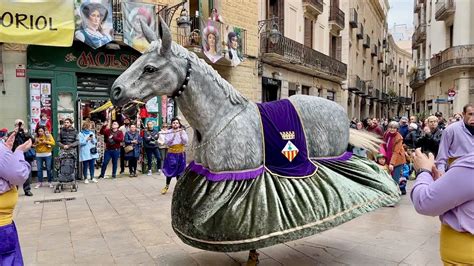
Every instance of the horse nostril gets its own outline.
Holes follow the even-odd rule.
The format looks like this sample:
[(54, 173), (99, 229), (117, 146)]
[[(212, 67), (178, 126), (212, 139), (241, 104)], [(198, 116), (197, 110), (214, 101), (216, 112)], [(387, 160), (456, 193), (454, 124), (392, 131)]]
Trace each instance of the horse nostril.
[(121, 88), (117, 86), (118, 87), (113, 88), (112, 96), (114, 100), (118, 100), (121, 96), (122, 93), (122, 89)]

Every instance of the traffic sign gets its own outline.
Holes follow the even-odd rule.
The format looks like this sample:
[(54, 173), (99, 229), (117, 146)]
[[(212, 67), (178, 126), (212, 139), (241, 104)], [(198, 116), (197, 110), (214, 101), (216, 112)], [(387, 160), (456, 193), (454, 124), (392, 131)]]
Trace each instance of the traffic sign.
[(448, 96), (450, 97), (454, 97), (456, 95), (456, 91), (454, 89), (450, 89), (449, 91), (448, 89)]

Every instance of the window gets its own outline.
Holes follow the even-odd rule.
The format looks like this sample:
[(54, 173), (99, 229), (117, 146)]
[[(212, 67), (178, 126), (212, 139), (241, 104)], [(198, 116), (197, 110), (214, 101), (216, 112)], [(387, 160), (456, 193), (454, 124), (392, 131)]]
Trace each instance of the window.
[(296, 83), (290, 82), (289, 81), (288, 88), (289, 86), (288, 91), (288, 97), (296, 94), (297, 90), (297, 88)]
[(335, 101), (335, 92), (333, 91), (327, 91), (327, 99), (333, 101)]
[(305, 95), (309, 95), (309, 93), (310, 87), (308, 86), (304, 86), (303, 84), (302, 89), (302, 94)]

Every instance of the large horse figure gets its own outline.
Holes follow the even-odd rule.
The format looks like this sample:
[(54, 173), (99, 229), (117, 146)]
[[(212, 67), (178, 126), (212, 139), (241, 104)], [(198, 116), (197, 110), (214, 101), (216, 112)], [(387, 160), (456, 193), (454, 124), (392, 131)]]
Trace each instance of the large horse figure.
[[(145, 101), (158, 95), (174, 96), (181, 111), (194, 131), (194, 160), (177, 183), (173, 196), (172, 209), (172, 225), (178, 236), (186, 243), (202, 249), (224, 252), (250, 250), (297, 239), (326, 230), (382, 206), (393, 205), (399, 200), (398, 187), (387, 174), (370, 161), (350, 155), (346, 151), (349, 144), (370, 149), (376, 148), (379, 143), (370, 134), (349, 130), (349, 121), (342, 107), (331, 101), (319, 97), (296, 95), (286, 100), (301, 122), (301, 135), (305, 135), (306, 149), (299, 149), (305, 152), (313, 170), (310, 175), (278, 175), (267, 166), (266, 144), (262, 128), (264, 104), (253, 103), (239, 93), (211, 67), (193, 53), (173, 42), (169, 28), (161, 19), (157, 35), (142, 23), (143, 30), (151, 45), (149, 49), (115, 81), (110, 96), (115, 106), (126, 106), (133, 100)], [(292, 138), (294, 134), (287, 132), (282, 137), (286, 140)]]

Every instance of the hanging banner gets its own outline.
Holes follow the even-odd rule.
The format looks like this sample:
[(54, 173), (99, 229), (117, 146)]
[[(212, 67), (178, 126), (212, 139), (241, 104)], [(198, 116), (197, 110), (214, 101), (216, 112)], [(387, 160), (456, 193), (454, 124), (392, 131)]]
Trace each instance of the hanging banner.
[(142, 20), (156, 33), (155, 7), (156, 6), (141, 3), (127, 2), (122, 2), (123, 24), (123, 32), (124, 42), (138, 51), (142, 53), (147, 50), (149, 44), (144, 35), (141, 28), (140, 20)]
[(204, 24), (200, 26), (203, 29), (202, 34), (202, 48), (204, 53), (209, 60), (213, 63), (217, 62), (218, 60), (222, 58), (222, 50), (221, 41), (222, 43), (221, 34), (221, 28), (222, 24), (219, 22), (211, 20), (206, 21), (200, 21)]
[(111, 0), (90, 1), (86, 0), (75, 0), (75, 6), (76, 26), (75, 39), (85, 43), (91, 47), (96, 49), (112, 41), (113, 40), (112, 7)]
[(74, 7), (72, 2), (63, 0), (37, 1), (22, 1), (0, 0), (0, 42), (9, 43), (34, 44), (53, 46), (72, 46), (74, 31)]
[(240, 64), (243, 60), (242, 51), (243, 44), (243, 40), (242, 35), (243, 35), (243, 31), (241, 28), (229, 26), (226, 29), (226, 37), (227, 35), (226, 43), (227, 49), (225, 56), (225, 58), (229, 60), (230, 61), (232, 66), (236, 66)]

